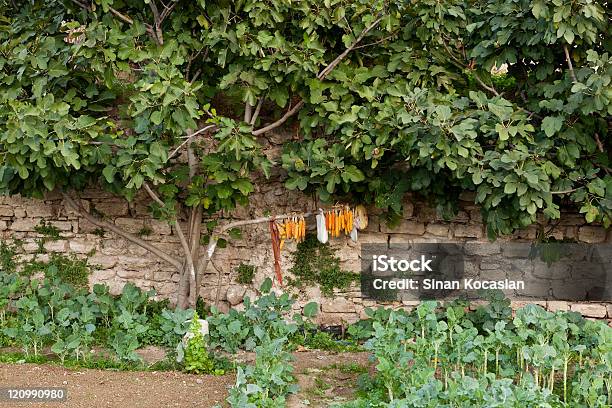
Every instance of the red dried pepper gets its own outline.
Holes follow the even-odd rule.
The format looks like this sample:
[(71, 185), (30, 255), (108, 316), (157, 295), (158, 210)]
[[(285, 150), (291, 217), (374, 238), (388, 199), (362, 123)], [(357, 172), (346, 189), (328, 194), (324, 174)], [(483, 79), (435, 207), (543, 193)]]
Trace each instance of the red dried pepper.
[(280, 250), (280, 236), (277, 224), (274, 220), (270, 220), (269, 224), (271, 235), (272, 246), (274, 257), (274, 266), (277, 279), (280, 285), (282, 286), (282, 277), (280, 259), (281, 261)]

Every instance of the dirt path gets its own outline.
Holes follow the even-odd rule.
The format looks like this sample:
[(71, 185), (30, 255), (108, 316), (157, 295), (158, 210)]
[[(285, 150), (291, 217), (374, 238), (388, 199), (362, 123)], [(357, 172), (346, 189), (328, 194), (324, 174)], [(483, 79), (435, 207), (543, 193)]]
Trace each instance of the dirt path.
[(368, 359), (368, 353), (333, 353), (317, 351), (294, 353), (294, 373), (297, 379), (300, 390), (298, 394), (290, 396), (288, 400), (288, 408), (321, 408), (328, 407), (333, 403), (345, 402), (354, 398), (357, 386), (357, 379), (363, 372), (372, 372), (373, 368)]
[(119, 372), (104, 370), (69, 370), (58, 366), (27, 364), (0, 364), (0, 387), (16, 386), (21, 387), (31, 386), (42, 387), (66, 387), (68, 397), (65, 402), (45, 403), (24, 403), (0, 402), (0, 406), (8, 408), (28, 407), (53, 408), (104, 408), (108, 407), (119, 408), (210, 407), (223, 402), (227, 396), (227, 388), (234, 384), (234, 375), (216, 376), (198, 376), (175, 372)]
[[(225, 406), (228, 390), (235, 382), (235, 376), (231, 374), (221, 376), (193, 375), (177, 372), (126, 372), (103, 370), (77, 369), (73, 370), (54, 365), (18, 364), (0, 364), (0, 387), (66, 387), (68, 397), (65, 402), (46, 403), (34, 402), (28, 403), (0, 402), (2, 408), (36, 407), (42, 408), (142, 408), (190, 407), (209, 408), (217, 404)], [(331, 403), (349, 399), (354, 395), (356, 379), (360, 373), (368, 369), (367, 353), (343, 353), (339, 354), (317, 351), (295, 352), (294, 371), (301, 391), (289, 399), (287, 408), (316, 407), (328, 407)], [(242, 361), (250, 361), (253, 356), (245, 354)]]

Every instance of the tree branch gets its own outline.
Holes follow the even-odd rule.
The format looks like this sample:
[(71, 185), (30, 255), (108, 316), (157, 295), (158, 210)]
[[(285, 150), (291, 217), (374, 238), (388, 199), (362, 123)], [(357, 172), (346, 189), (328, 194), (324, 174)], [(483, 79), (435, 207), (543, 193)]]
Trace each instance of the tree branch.
[(361, 45), (354, 47), (353, 46), (353, 50), (364, 48), (376, 45), (381, 43), (394, 37), (397, 33), (397, 30), (390, 35), (386, 37), (380, 39), (371, 43)]
[(580, 188), (583, 188), (581, 187), (577, 187), (579, 188), (574, 188), (566, 190), (559, 191), (555, 191), (551, 192), (551, 194), (556, 195), (566, 194), (571, 193), (576, 191)]
[(600, 139), (598, 133), (594, 133), (595, 140), (599, 150), (602, 153), (606, 152), (605, 151), (603, 144)]
[(244, 122), (249, 123), (250, 123), (252, 116), (253, 111), (252, 110), (253, 106), (247, 101), (245, 104), (244, 121)]
[[(198, 274), (204, 273), (209, 260), (213, 255), (216, 248), (217, 239), (228, 230), (239, 227), (263, 223), (273, 220), (280, 220), (290, 218), (296, 216), (295, 212), (290, 214), (287, 214), (257, 218), (253, 219), (237, 221), (231, 222), (221, 226), (218, 226), (214, 232), (211, 235), (206, 255), (202, 258), (198, 264)], [(307, 212), (300, 215), (306, 218), (314, 215), (314, 213)]]
[[(185, 254), (185, 258), (190, 272), (191, 277), (194, 283), (196, 277), (194, 264), (191, 250), (189, 244), (179, 223), (177, 218), (175, 218), (174, 221), (175, 230), (181, 244), (183, 250)], [(166, 205), (149, 186), (148, 183), (144, 182), (143, 186), (150, 197), (162, 207), (165, 209)]]
[(216, 127), (216, 125), (212, 124), (213, 125), (208, 125), (202, 128), (197, 131), (186, 136), (185, 137), (186, 140), (181, 143), (168, 157), (168, 161), (169, 160), (177, 154), (180, 150), (182, 148), (191, 141), (192, 138), (206, 131)]
[(173, 3), (173, 4), (169, 6), (170, 7), (164, 5), (164, 9), (161, 14), (160, 19), (160, 24), (165, 20), (172, 11), (176, 5), (178, 3)]
[[(383, 16), (379, 16), (376, 20), (363, 30), (363, 31), (357, 39), (318, 74), (316, 79), (322, 80), (353, 50), (367, 34), (370, 31), (379, 24)], [(287, 112), (278, 120), (260, 129), (251, 131), (253, 135), (257, 136), (277, 128), (283, 124), (292, 116), (299, 111), (304, 104), (304, 100), (300, 100), (300, 102)]]
[(143, 248), (167, 262), (173, 266), (178, 270), (180, 270), (182, 266), (181, 262), (173, 257), (167, 254), (158, 248), (134, 235), (122, 230), (112, 223), (99, 219), (88, 212), (70, 196), (66, 193), (62, 193), (63, 197), (68, 204), (84, 218), (92, 224), (110, 231)]
[(257, 130), (252, 131), (253, 136), (258, 136), (262, 134), (272, 130), (279, 127), (284, 123), (292, 116), (304, 105), (304, 101), (302, 100), (288, 111), (279, 119), (271, 124)]
[(249, 123), (252, 127), (254, 125), (258, 117), (264, 101), (265, 97), (266, 96), (262, 96), (259, 100), (255, 111)]
[[(135, 22), (130, 17), (109, 6), (109, 11), (113, 14), (118, 18), (128, 24), (132, 25)], [(90, 6), (77, 0), (70, 0), (88, 12), (92, 11)], [(145, 24), (147, 32), (155, 38), (155, 34), (153, 31), (151, 25)]]
[(155, 38), (156, 38), (159, 45), (163, 45), (163, 35), (160, 27), (161, 27), (162, 20), (156, 4), (154, 0), (150, 0), (149, 5), (152, 11), (154, 19), (154, 25), (153, 23)]
[(132, 19), (128, 16), (121, 13), (115, 9), (111, 7), (109, 7), (109, 11), (110, 11), (116, 16), (123, 21), (131, 25), (134, 23)]
[(165, 203), (159, 198), (146, 182), (142, 184), (144, 185), (143, 186), (150, 197), (162, 207), (165, 207)]
[(566, 44), (563, 45), (563, 46), (566, 59), (570, 73), (570, 75), (574, 83), (578, 81), (577, 80), (571, 60), (571, 56), (570, 55), (569, 50)]
[(499, 92), (493, 87), (492, 86), (488, 86), (478, 75), (476, 72), (473, 72), (474, 79), (485, 89), (491, 92), (495, 95), (497, 96), (501, 96)]
[(356, 40), (341, 54), (324, 69), (321, 71), (317, 77), (320, 80), (325, 78), (345, 57), (358, 45), (368, 32), (372, 29), (377, 26), (382, 19), (382, 16), (379, 16), (374, 22), (364, 29), (364, 30)]

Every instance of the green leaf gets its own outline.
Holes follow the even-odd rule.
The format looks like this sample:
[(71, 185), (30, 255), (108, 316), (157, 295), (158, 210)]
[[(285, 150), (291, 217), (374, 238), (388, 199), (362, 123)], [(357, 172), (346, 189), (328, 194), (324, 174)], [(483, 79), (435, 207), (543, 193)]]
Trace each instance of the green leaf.
[(113, 183), (114, 181), (114, 176), (116, 172), (116, 170), (115, 166), (109, 164), (103, 169), (102, 173), (108, 183)]
[(228, 198), (232, 196), (234, 190), (228, 185), (224, 184), (220, 185), (217, 185), (216, 191), (219, 198), (224, 199)]
[(504, 187), (504, 193), (507, 194), (513, 194), (515, 193), (517, 189), (517, 185), (515, 183), (511, 182), (507, 183), (506, 183)]
[(319, 311), (319, 307), (318, 303), (314, 302), (310, 302), (304, 306), (303, 313), (305, 317), (311, 318), (317, 315)]
[(246, 196), (254, 190), (253, 184), (248, 180), (246, 179), (238, 179), (238, 180), (231, 182), (231, 186), (235, 189), (237, 189), (245, 196)]
[(559, 131), (560, 131), (563, 125), (564, 121), (563, 117), (557, 116), (548, 116), (543, 119), (542, 124), (542, 129), (548, 137), (551, 137)]
[(342, 178), (346, 183), (351, 182), (359, 182), (364, 180), (365, 178), (364, 174), (357, 167), (353, 165), (350, 165), (345, 167), (344, 171), (342, 173)]
[(151, 114), (150, 119), (150, 120), (153, 124), (157, 125), (161, 124), (162, 120), (162, 116), (161, 111), (155, 111)]
[(266, 278), (260, 287), (260, 291), (262, 294), (266, 294), (269, 293), (272, 287), (272, 281), (270, 278)]

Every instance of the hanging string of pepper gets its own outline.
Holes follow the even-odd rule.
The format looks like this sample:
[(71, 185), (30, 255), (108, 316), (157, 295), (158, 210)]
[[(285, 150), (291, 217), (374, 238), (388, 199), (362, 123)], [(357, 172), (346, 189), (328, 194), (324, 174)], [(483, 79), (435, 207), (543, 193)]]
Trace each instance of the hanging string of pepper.
[(280, 261), (280, 243), (281, 243), (278, 225), (274, 220), (270, 220), (269, 225), (271, 236), (272, 246), (274, 258), (274, 263), (275, 273), (280, 286), (282, 286), (282, 275)]
[(348, 236), (353, 229), (355, 220), (355, 210), (346, 205), (342, 206), (337, 206), (325, 212), (325, 225), (327, 230), (332, 238), (339, 237), (343, 233)]
[[(281, 256), (281, 251), (283, 248), (286, 240), (293, 240), (297, 243), (301, 243), (305, 240), (307, 227), (305, 218), (312, 215), (309, 213), (305, 214), (292, 214), (269, 218), (269, 223), (274, 259), (274, 266), (276, 277), (280, 285), (282, 285)], [(343, 234), (356, 240), (356, 229), (364, 229), (367, 224), (367, 215), (362, 205), (352, 209), (349, 205), (338, 204), (330, 209), (323, 213), (325, 219), (324, 222), (325, 229), (331, 238), (335, 238), (339, 237)], [(323, 227), (323, 222), (317, 228)]]

